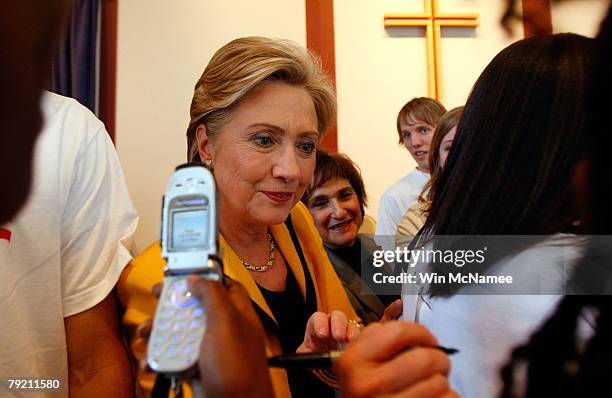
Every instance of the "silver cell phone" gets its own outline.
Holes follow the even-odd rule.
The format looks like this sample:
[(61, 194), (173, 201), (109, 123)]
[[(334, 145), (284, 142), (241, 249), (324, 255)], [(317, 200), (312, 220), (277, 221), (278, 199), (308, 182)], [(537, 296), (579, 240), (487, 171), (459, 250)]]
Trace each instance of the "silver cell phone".
[(212, 173), (202, 164), (186, 164), (177, 167), (170, 179), (163, 199), (162, 210), (161, 236), (162, 256), (166, 261), (162, 293), (159, 300), (148, 345), (147, 356), (148, 365), (155, 371), (169, 375), (179, 375), (190, 371), (196, 364), (199, 357), (201, 342), (206, 329), (206, 312), (198, 300), (188, 291), (187, 277), (192, 274), (197, 274), (207, 279), (222, 282), (223, 272), (218, 249), (218, 202), (215, 184)]

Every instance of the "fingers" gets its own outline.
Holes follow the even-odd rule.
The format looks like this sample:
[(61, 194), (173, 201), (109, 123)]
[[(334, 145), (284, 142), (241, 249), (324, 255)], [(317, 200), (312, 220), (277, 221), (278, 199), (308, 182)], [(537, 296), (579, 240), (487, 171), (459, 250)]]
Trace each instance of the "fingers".
[[(297, 350), (298, 353), (320, 352), (329, 350), (333, 345), (330, 315), (319, 311), (312, 314), (308, 319), (305, 332), (304, 341)], [(338, 329), (341, 321), (338, 315), (336, 315), (336, 320)], [(337, 329), (337, 333), (341, 334), (341, 332)]]
[(410, 388), (406, 397), (413, 398), (434, 398), (442, 396), (451, 391), (448, 379), (446, 376), (440, 374), (436, 374), (425, 380), (419, 382)]
[(349, 333), (354, 331), (349, 327), (350, 325), (348, 319), (345, 313), (339, 310), (335, 310), (328, 314), (321, 312), (315, 312), (309, 319), (306, 330), (307, 334), (310, 330), (310, 335), (320, 340), (332, 340), (336, 342), (344, 342), (348, 341)]
[(327, 351), (331, 349), (335, 349), (342, 346), (348, 341), (359, 333), (358, 327), (351, 325), (346, 315), (341, 311), (335, 310), (328, 314), (321, 312), (316, 312), (311, 315), (306, 326), (304, 341), (301, 346), (296, 351), (300, 353)]
[(157, 283), (152, 287), (151, 291), (154, 297), (158, 298), (158, 299), (160, 298), (163, 286), (163, 283)]
[(322, 340), (330, 338), (329, 318), (328, 314), (321, 312), (315, 312), (309, 319), (307, 325), (306, 332), (310, 334), (314, 338)]
[(400, 321), (390, 321), (383, 324), (379, 323), (372, 324), (365, 328), (355, 340), (349, 344), (350, 351), (344, 353), (343, 356), (348, 353), (358, 358), (382, 361), (393, 357), (399, 353), (415, 346), (432, 346), (437, 345), (437, 341), (433, 335), (424, 327), (418, 324)]
[(442, 375), (433, 375), (433, 376), (421, 382), (415, 384), (404, 390), (390, 394), (384, 394), (385, 398), (457, 398), (459, 397), (457, 393), (450, 390), (450, 386), (447, 378)]
[(152, 371), (148, 364), (147, 357), (145, 356), (138, 361), (138, 368), (142, 371), (148, 371), (146, 372)]
[(363, 327), (363, 325), (358, 323), (354, 321), (349, 321), (348, 330), (347, 335), (348, 333), (348, 341), (351, 341), (357, 337), (361, 331)]
[(205, 308), (221, 308), (228, 307), (223, 303), (227, 302), (227, 293), (222, 283), (207, 280), (195, 275), (190, 275), (187, 279), (189, 286), (189, 290), (193, 296), (197, 298), (202, 303)]
[[(194, 296), (200, 300), (212, 322), (220, 323), (232, 319), (237, 319), (246, 328), (263, 336), (263, 328), (257, 314), (254, 309), (250, 298), (245, 288), (239, 283), (234, 281), (229, 278), (225, 278), (225, 284), (213, 281), (206, 280), (198, 276), (188, 276), (189, 290)], [(213, 307), (215, 311), (207, 311)]]
[(429, 347), (437, 344), (436, 339), (421, 325), (404, 322), (392, 321), (384, 324), (378, 323), (369, 326), (352, 342), (347, 346), (342, 355), (334, 364), (334, 370), (339, 377), (344, 396), (353, 398), (368, 397), (390, 397), (420, 398), (437, 397), (454, 398), (454, 393), (450, 391), (448, 381), (446, 376), (451, 368), (448, 356), (438, 349)]
[(331, 336), (334, 341), (343, 343), (348, 341), (349, 331), (349, 324), (348, 319), (345, 313), (341, 311), (335, 310), (330, 313), (329, 320), (330, 327), (331, 331)]
[(401, 299), (397, 299), (385, 308), (381, 322), (386, 322), (399, 319), (403, 312), (403, 303)]
[(153, 319), (149, 319), (137, 326), (135, 333), (135, 337), (147, 339), (150, 335), (152, 329)]
[(327, 350), (326, 342), (329, 338), (330, 334), (329, 325), (329, 320), (328, 315), (322, 312), (314, 312), (309, 318), (307, 322), (303, 343), (298, 348), (296, 352), (301, 353), (318, 352)]
[[(450, 369), (450, 362), (447, 355), (439, 350), (428, 348), (414, 348), (402, 353), (378, 367), (376, 372), (377, 376), (385, 386), (388, 392), (398, 392), (404, 390), (409, 386), (411, 388), (417, 388), (417, 391), (424, 391), (429, 389), (433, 386), (440, 386), (441, 381), (446, 382), (444, 391), (448, 390), (448, 384), (446, 377)], [(438, 391), (434, 396), (438, 396), (441, 391), (439, 388), (433, 390)], [(414, 395), (420, 397), (430, 396), (428, 395)], [(397, 376), (402, 374), (402, 378)]]
[(236, 308), (240, 313), (245, 315), (252, 314), (257, 317), (250, 298), (245, 288), (239, 283), (228, 279), (225, 284), (225, 287), (227, 291), (227, 294), (232, 302)]

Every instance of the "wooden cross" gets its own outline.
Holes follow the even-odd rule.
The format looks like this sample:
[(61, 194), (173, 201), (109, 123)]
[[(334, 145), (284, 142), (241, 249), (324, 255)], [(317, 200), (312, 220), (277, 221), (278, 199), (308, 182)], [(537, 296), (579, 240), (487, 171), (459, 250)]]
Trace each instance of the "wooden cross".
[(425, 12), (420, 14), (410, 13), (388, 13), (384, 15), (384, 24), (385, 28), (399, 27), (425, 27), (426, 31), (427, 55), (428, 87), (428, 92), (430, 97), (442, 100), (441, 55), (440, 57), (441, 26), (466, 27), (475, 27), (479, 25), (479, 14), (473, 13), (468, 14), (450, 13), (439, 13), (437, 0), (424, 0), (424, 6)]

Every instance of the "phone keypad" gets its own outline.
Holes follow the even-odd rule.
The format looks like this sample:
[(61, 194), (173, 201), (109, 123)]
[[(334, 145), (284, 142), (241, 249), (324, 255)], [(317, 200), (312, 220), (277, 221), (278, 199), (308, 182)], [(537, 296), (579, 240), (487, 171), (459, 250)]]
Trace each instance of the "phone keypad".
[(168, 284), (168, 289), (164, 288), (157, 312), (149, 347), (154, 347), (151, 353), (150, 358), (155, 365), (155, 370), (164, 372), (169, 369), (177, 371), (185, 370), (195, 364), (199, 355), (199, 349), (204, 332), (206, 319), (204, 310), (199, 301), (190, 295), (185, 277), (174, 277)]

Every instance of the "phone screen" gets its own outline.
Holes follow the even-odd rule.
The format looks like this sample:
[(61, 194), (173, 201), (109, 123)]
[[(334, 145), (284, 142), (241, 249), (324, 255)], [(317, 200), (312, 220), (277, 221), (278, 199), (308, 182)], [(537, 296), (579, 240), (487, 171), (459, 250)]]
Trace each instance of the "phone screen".
[(204, 206), (202, 206), (202, 201), (191, 200), (190, 202), (184, 201), (178, 207), (171, 210), (171, 219), (170, 240), (169, 250), (173, 252), (208, 249), (209, 235), (209, 208), (206, 200)]

